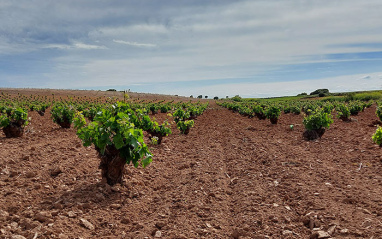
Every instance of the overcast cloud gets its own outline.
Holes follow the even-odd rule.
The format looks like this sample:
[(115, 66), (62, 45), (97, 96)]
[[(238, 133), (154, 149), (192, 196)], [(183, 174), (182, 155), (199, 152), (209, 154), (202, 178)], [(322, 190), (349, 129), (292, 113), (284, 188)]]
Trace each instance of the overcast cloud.
[[(379, 17), (382, 10), (382, 0), (359, 1), (353, 0), (310, 0), (186, 1), (175, 0), (147, 1), (143, 0), (129, 1), (72, 0), (60, 1), (36, 0), (1, 0), (0, 8), (0, 87), (66, 88), (79, 89), (128, 89), (146, 92), (189, 95), (205, 94), (223, 96), (227, 95), (264, 96), (292, 95), (322, 87), (335, 91), (381, 89), (382, 55), (382, 22)], [(359, 78), (368, 82), (359, 85)]]

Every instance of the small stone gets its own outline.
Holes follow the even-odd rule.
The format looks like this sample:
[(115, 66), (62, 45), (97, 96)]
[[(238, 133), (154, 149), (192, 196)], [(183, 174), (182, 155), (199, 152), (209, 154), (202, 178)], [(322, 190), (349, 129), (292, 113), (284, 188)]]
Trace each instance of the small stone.
[(43, 223), (47, 221), (51, 218), (52, 218), (52, 215), (48, 212), (40, 212), (35, 215), (35, 220), (39, 221), (39, 222)]
[(200, 228), (196, 228), (198, 229), (194, 229), (196, 230), (194, 231), (200, 235), (204, 235), (208, 233), (208, 231), (204, 229)]
[(66, 235), (61, 233), (61, 234), (58, 235), (58, 238), (61, 239), (66, 239), (70, 238)]
[(279, 219), (277, 217), (273, 217), (271, 220), (272, 222), (277, 223), (279, 222)]
[(53, 207), (56, 209), (63, 209), (63, 207), (64, 207), (62, 203), (58, 202), (57, 202), (55, 203), (54, 203)]
[(160, 222), (156, 222), (155, 225), (158, 229), (160, 229), (164, 227), (165, 225), (166, 227), (166, 223), (163, 221), (158, 221)]
[(82, 205), (83, 209), (90, 209), (91, 208), (91, 204), (89, 203), (85, 203)]
[(364, 212), (371, 215), (372, 213), (367, 209), (363, 209), (363, 213)]
[(11, 224), (10, 225), (13, 230), (16, 230), (18, 228), (19, 224), (16, 222), (11, 222)]
[(310, 237), (310, 239), (323, 239), (332, 237), (326, 232), (324, 231), (315, 231)]
[(287, 223), (291, 223), (291, 218), (287, 216), (283, 216), (284, 221)]
[(288, 206), (285, 206), (285, 208), (289, 211), (292, 209)]
[(68, 217), (71, 218), (75, 218), (76, 216), (76, 215), (73, 211), (69, 211), (67, 214)]
[(156, 231), (154, 238), (155, 237), (156, 238), (160, 238), (162, 235), (161, 231)]
[(31, 171), (27, 171), (29, 172), (26, 172), (25, 176), (28, 178), (32, 178), (36, 176), (37, 174), (38, 173)]
[(9, 216), (9, 213), (6, 211), (0, 209), (0, 217), (4, 217), (5, 218)]
[(144, 227), (144, 225), (140, 223), (133, 223), (133, 227), (132, 227), (131, 231), (141, 231)]
[(242, 236), (244, 236), (245, 232), (244, 234), (243, 230), (238, 229), (234, 229), (231, 235), (234, 239), (238, 239)]
[(53, 210), (55, 211), (51, 211), (51, 215), (54, 217), (58, 215), (59, 214), (59, 210)]
[(29, 160), (30, 158), (30, 156), (28, 155), (24, 155), (23, 157), (22, 155), (22, 160)]
[(256, 235), (255, 236), (254, 234), (253, 239), (269, 239), (271, 238), (265, 235), (259, 234)]
[(31, 219), (27, 218), (25, 219), (23, 219), (20, 223), (20, 227), (26, 230), (29, 230), (33, 228)]
[(80, 225), (90, 230), (94, 230), (95, 229), (94, 225), (90, 223), (90, 222), (85, 219), (81, 218), (80, 221)]
[(363, 229), (364, 228), (368, 228), (372, 226), (373, 222), (369, 219), (365, 220), (362, 224)]
[(98, 201), (102, 201), (105, 200), (105, 196), (101, 193), (97, 193), (95, 196), (95, 197)]
[(13, 235), (12, 234), (11, 239), (26, 239), (24, 236), (20, 235)]
[(121, 221), (122, 224), (128, 224), (132, 221), (128, 218), (123, 218)]
[(292, 231), (288, 230), (284, 230), (283, 232), (282, 230), (282, 235), (285, 236), (291, 235), (294, 233)]
[(315, 218), (310, 218), (309, 221), (309, 226), (310, 230), (313, 230), (314, 226), (315, 226), (314, 219)]
[(345, 228), (346, 229), (341, 229), (339, 233), (345, 235), (349, 233), (349, 230)]
[(363, 237), (364, 235), (362, 231), (358, 230), (357, 229), (354, 233), (355, 236), (358, 237)]
[(328, 233), (333, 236), (336, 228), (337, 226), (338, 225), (334, 225), (332, 226), (328, 229)]
[(55, 177), (62, 173), (62, 169), (59, 167), (55, 167), (50, 170), (50, 175), (53, 177)]
[(111, 203), (110, 208), (115, 209), (120, 209), (122, 207), (121, 204), (112, 204)]
[(25, 216), (27, 218), (33, 218), (34, 216), (34, 212), (31, 210), (27, 210), (23, 212), (23, 216)]
[(2, 169), (0, 174), (9, 175), (10, 173), (7, 167)]

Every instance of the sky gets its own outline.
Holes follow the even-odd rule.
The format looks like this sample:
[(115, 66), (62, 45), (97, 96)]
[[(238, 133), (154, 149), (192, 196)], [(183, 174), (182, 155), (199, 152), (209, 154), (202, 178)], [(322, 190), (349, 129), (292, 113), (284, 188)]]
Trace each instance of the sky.
[(20, 88), (85, 89), (103, 90), (112, 89), (189, 96), (205, 95), (221, 97), (239, 95), (243, 97), (266, 97), (294, 95), (304, 92), (309, 93), (319, 88), (326, 88), (333, 92), (382, 89), (382, 0), (218, 0), (214, 1), (196, 0), (79, 0), (54, 1), (50, 0), (0, 0), (0, 87)]

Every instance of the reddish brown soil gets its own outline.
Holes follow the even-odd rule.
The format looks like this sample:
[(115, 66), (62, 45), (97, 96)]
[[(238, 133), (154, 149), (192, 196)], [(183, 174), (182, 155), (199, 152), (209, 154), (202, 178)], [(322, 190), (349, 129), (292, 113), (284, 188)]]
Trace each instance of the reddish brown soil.
[[(372, 142), (371, 136), (377, 128), (369, 125), (376, 120), (375, 105), (354, 117), (352, 122), (343, 122), (337, 119), (319, 141), (303, 141), (302, 116), (282, 115), (277, 125), (271, 125), (268, 120), (249, 119), (219, 107), (211, 101), (210, 107), (203, 115), (198, 117), (189, 135), (181, 135), (173, 125), (173, 134), (165, 138), (160, 146), (149, 145), (155, 158), (147, 169), (136, 169), (128, 164), (124, 184), (110, 187), (100, 182), (99, 160), (93, 147), (84, 148), (73, 129), (62, 129), (53, 123), (48, 112), (44, 117), (30, 111), (31, 122), (22, 138), (7, 139), (1, 131), (0, 139), (0, 238), (12, 238), (12, 234), (31, 238), (155, 238), (220, 238), (314, 238), (314, 234), (330, 231), (333, 238), (382, 238), (382, 149)], [(166, 114), (157, 114), (156, 118), (161, 121), (166, 118)], [(80, 221), (84, 219), (92, 224), (87, 227)], [(295, 125), (294, 130), (290, 130), (289, 124)]]
[[(3, 92), (13, 96), (17, 96), (19, 94), (27, 96), (33, 95), (46, 96), (51, 100), (54, 96), (56, 100), (60, 98), (64, 99), (75, 96), (78, 97), (83, 97), (85, 96), (93, 99), (99, 97), (108, 98), (115, 98), (123, 100), (124, 96), (124, 92), (116, 91), (104, 91), (98, 90), (100, 91), (91, 90), (93, 91), (85, 90), (68, 90), (46, 89), (27, 89), (29, 88), (22, 89), (4, 88), (0, 88), (0, 92)], [(164, 100), (162, 99), (169, 100), (180, 101), (191, 100), (195, 101), (199, 99), (195, 98), (191, 98), (182, 96), (166, 95), (154, 94), (146, 93), (128, 92), (128, 94), (132, 99), (141, 100), (153, 101), (158, 100)]]

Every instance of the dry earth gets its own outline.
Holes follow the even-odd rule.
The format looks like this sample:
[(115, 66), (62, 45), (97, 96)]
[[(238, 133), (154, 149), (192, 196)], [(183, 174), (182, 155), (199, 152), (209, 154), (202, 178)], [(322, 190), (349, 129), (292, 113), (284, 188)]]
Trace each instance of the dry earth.
[[(97, 155), (93, 147), (83, 147), (73, 129), (61, 129), (51, 121), (49, 111), (44, 117), (30, 111), (31, 122), (22, 138), (7, 139), (0, 131), (0, 238), (117, 238), (333, 238), (382, 238), (382, 149), (372, 142), (371, 136), (375, 131), (375, 105), (354, 117), (352, 122), (343, 122), (337, 119), (319, 141), (306, 141), (302, 139), (303, 128), (301, 115), (282, 115), (277, 125), (271, 125), (268, 120), (249, 119), (222, 108), (211, 101), (209, 109), (196, 120), (195, 126), (187, 136), (183, 135), (173, 126), (173, 134), (165, 138), (160, 146), (149, 145), (155, 158), (149, 168), (137, 169), (128, 164), (124, 184), (112, 187), (102, 184)], [(169, 116), (159, 113), (156, 117), (160, 122)], [(292, 123), (295, 130), (289, 130)]]

